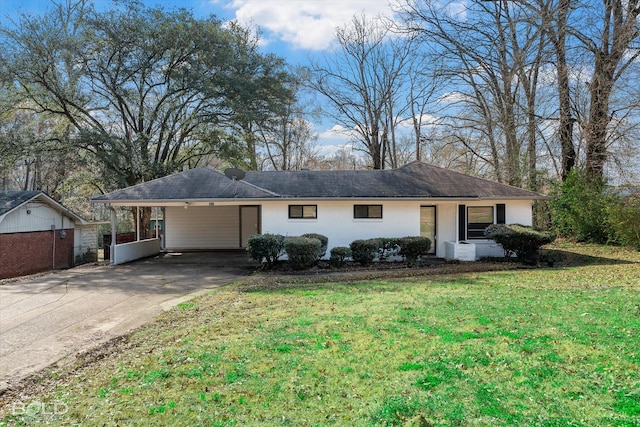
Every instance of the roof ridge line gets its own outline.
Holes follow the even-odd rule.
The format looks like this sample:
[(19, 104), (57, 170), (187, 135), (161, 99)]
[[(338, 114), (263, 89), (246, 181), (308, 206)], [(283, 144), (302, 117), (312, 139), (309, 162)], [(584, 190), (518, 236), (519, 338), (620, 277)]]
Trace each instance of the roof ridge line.
[[(246, 181), (240, 180), (236, 180), (236, 182), (240, 182), (247, 185), (257, 189), (265, 192), (268, 194), (278, 197), (282, 197), (282, 195), (269, 190)], [(223, 173), (219, 171), (217, 171), (220, 173)]]
[(469, 178), (473, 178), (481, 180), (488, 182), (492, 184), (497, 184), (522, 191), (530, 192), (530, 193), (544, 196), (543, 194), (527, 189), (504, 183), (492, 180), (488, 178), (468, 174), (454, 170), (417, 160), (414, 160), (400, 167), (392, 170), (397, 171), (403, 168), (412, 164), (417, 163), (430, 167), (436, 168), (442, 170)]

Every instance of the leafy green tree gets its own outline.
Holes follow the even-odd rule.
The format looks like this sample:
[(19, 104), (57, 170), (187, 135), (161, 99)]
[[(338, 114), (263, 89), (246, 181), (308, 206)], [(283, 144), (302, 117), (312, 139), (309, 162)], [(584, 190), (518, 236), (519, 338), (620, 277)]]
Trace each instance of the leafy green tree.
[[(72, 128), (71, 137), (74, 145), (94, 154), (111, 188), (137, 184), (175, 171), (199, 158), (216, 154), (248, 152), (248, 165), (254, 166), (249, 124), (259, 121), (263, 115), (275, 114), (280, 97), (273, 94), (291, 95), (282, 84), (287, 75), (279, 58), (261, 55), (248, 37), (248, 30), (235, 25), (226, 28), (216, 17), (197, 19), (187, 10), (167, 11), (161, 8), (149, 8), (136, 1), (126, 1), (105, 12), (96, 11), (88, 0), (55, 4), (44, 16), (21, 16), (13, 28), (2, 28), (2, 60), (6, 65), (4, 69), (14, 84), (13, 92), (16, 105), (38, 113), (66, 119)], [(28, 107), (17, 101), (28, 100)], [(233, 147), (244, 142), (244, 149)], [(245, 130), (244, 135), (236, 132), (238, 128)]]
[[(243, 151), (241, 157), (236, 157), (236, 165), (257, 171), (259, 154), (258, 147), (263, 139), (262, 135), (273, 128), (281, 119), (288, 117), (288, 111), (295, 102), (295, 78), (288, 71), (283, 59), (274, 55), (259, 55), (258, 50), (258, 39), (251, 30), (232, 23), (228, 29), (233, 34), (234, 42), (231, 46), (233, 60), (228, 63), (228, 77), (223, 88), (223, 100), (222, 104), (229, 113), (229, 121), (233, 134), (239, 137)], [(219, 89), (214, 85), (211, 89), (214, 96)]]
[(66, 124), (47, 116), (40, 116), (22, 111), (9, 110), (0, 116), (0, 190), (43, 190), (54, 196), (60, 195), (65, 177), (76, 167), (79, 157), (78, 153), (72, 152), (63, 142), (67, 140)]
[(613, 237), (609, 225), (608, 210), (609, 206), (616, 203), (616, 197), (606, 191), (606, 187), (603, 181), (595, 181), (587, 178), (575, 168), (570, 171), (562, 185), (555, 190), (555, 196), (551, 203), (553, 226), (561, 236), (573, 239), (582, 242), (605, 243), (611, 241)]
[(616, 241), (622, 245), (635, 248), (640, 250), (640, 195), (635, 194), (622, 199), (619, 203), (611, 205), (608, 210), (609, 218), (609, 222), (616, 237)]

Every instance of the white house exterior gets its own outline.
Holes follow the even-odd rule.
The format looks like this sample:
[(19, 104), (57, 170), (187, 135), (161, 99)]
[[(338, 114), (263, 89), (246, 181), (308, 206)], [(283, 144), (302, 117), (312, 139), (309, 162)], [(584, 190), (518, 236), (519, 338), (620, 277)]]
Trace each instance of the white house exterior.
[[(253, 234), (270, 233), (294, 236), (306, 233), (318, 233), (329, 237), (329, 247), (348, 246), (353, 240), (380, 237), (426, 236), (432, 240), (433, 256), (466, 259), (503, 255), (502, 248), (483, 237), (482, 231), (489, 223), (514, 223), (532, 225), (532, 201), (546, 197), (536, 193), (455, 172), (418, 162), (413, 162), (394, 170), (265, 172), (249, 172), (240, 180), (231, 179), (220, 172), (206, 168), (194, 169), (114, 192), (94, 199), (94, 203), (105, 203), (111, 206), (149, 206), (162, 207), (164, 211), (164, 240), (161, 248), (170, 251), (240, 249), (246, 247), (247, 238)], [(159, 241), (151, 244), (147, 241), (143, 256), (149, 255), (161, 246)], [(459, 252), (473, 248), (473, 255), (456, 256), (456, 247)]]

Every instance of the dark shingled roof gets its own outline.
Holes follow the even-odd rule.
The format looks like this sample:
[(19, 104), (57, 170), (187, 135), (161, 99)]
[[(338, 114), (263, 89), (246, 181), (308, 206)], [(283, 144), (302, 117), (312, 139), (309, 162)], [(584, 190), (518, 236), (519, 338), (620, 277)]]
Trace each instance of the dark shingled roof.
[(117, 201), (156, 200), (178, 201), (185, 200), (241, 198), (272, 198), (278, 196), (266, 190), (243, 181), (232, 181), (221, 172), (208, 168), (198, 168), (160, 178), (93, 198), (94, 201)]
[(0, 191), (0, 215), (3, 215), (37, 196), (42, 191)]
[(104, 195), (93, 199), (95, 201), (141, 201), (219, 199), (241, 198), (245, 199), (292, 198), (318, 199), (337, 198), (493, 198), (516, 199), (539, 199), (545, 196), (518, 188), (471, 176), (415, 161), (396, 169), (385, 170), (313, 171), (277, 171), (247, 172), (243, 180), (234, 182), (218, 171), (207, 168), (195, 169), (158, 179)]

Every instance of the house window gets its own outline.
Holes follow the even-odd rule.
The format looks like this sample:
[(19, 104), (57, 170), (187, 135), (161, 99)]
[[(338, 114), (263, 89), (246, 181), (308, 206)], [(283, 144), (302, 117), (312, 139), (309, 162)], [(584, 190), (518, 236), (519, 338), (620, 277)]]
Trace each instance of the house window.
[(378, 219), (382, 218), (382, 205), (354, 205), (354, 218), (357, 219), (369, 218), (370, 219)]
[(289, 205), (289, 219), (317, 219), (317, 205)]
[(488, 206), (478, 207), (475, 206), (467, 208), (467, 239), (485, 239), (484, 230), (490, 225), (494, 223), (494, 210), (492, 206)]

